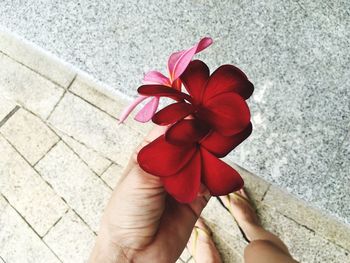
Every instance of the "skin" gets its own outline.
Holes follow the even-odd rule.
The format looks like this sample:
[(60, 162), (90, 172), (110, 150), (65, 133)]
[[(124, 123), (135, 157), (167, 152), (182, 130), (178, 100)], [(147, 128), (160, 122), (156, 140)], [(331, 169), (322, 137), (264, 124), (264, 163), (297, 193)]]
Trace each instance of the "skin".
[(166, 193), (159, 178), (149, 174), (142, 170), (139, 166), (136, 159), (138, 151), (144, 146), (165, 132), (166, 127), (156, 127), (146, 138), (144, 142), (139, 146), (131, 158), (127, 167), (123, 175), (115, 189), (102, 217), (100, 228), (96, 242), (90, 257), (89, 262), (94, 263), (102, 262), (106, 263), (125, 262), (154, 262), (155, 257), (158, 262), (175, 262), (183, 251), (191, 234), (193, 228), (201, 212), (206, 205), (210, 197), (205, 191), (200, 195), (190, 204), (179, 204)]
[[(209, 229), (199, 217), (210, 197), (206, 188), (202, 186), (201, 193), (191, 204), (179, 204), (166, 193), (159, 178), (144, 172), (139, 166), (136, 159), (138, 151), (147, 144), (165, 132), (166, 127), (155, 127), (133, 154), (123, 175), (115, 189), (103, 215), (95, 245), (89, 259), (90, 263), (154, 262), (155, 258), (160, 263), (176, 262), (188, 242), (188, 247), (192, 249), (195, 237), (191, 233), (195, 224), (200, 228), (210, 233)], [(244, 257), (246, 263), (268, 263), (280, 262), (291, 263), (296, 262), (291, 257), (286, 246), (278, 237), (267, 231), (261, 226), (253, 208), (249, 202), (238, 199), (231, 199), (231, 212), (251, 242), (245, 249)], [(200, 231), (198, 235), (196, 247), (191, 251), (195, 256), (196, 262), (207, 263), (222, 263), (221, 259), (213, 241), (209, 235)], [(249, 199), (244, 190), (240, 190), (239, 194), (247, 199)], [(223, 202), (228, 206), (226, 198), (222, 197)]]
[[(291, 256), (285, 244), (276, 236), (262, 227), (254, 210), (249, 201), (249, 198), (243, 188), (237, 192), (240, 196), (244, 197), (247, 201), (237, 198), (232, 198), (229, 206), (227, 197), (220, 197), (226, 206), (227, 207), (231, 207), (230, 212), (251, 242), (246, 246), (244, 253), (244, 263), (297, 263)], [(199, 234), (195, 251), (191, 250), (190, 251), (196, 262), (205, 263), (221, 263), (222, 261), (213, 241), (210, 236), (200, 231)], [(207, 232), (211, 232), (205, 224), (204, 220), (200, 218), (197, 222), (196, 225)], [(194, 241), (194, 236), (192, 235), (189, 241), (189, 247), (191, 248)]]

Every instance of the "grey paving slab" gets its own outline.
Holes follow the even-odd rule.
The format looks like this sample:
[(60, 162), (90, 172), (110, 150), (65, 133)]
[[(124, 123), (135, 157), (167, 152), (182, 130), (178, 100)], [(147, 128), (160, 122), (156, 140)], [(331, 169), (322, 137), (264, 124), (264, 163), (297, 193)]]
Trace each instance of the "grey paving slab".
[[(131, 97), (136, 95), (135, 90), (145, 72), (151, 69), (158, 69), (165, 73), (167, 57), (171, 52), (190, 46), (203, 35), (211, 35), (216, 44), (198, 56), (207, 61), (211, 68), (224, 63), (234, 63), (244, 70), (256, 86), (256, 93), (250, 101), (255, 129), (253, 136), (231, 155), (231, 160), (310, 203), (341, 218), (345, 222), (350, 223), (345, 201), (349, 198), (349, 192), (339, 188), (337, 202), (326, 202), (334, 191), (328, 178), (337, 176), (330, 166), (344, 137), (346, 125), (350, 120), (349, 97), (350, 89), (346, 81), (349, 76), (350, 48), (350, 2), (341, 0), (329, 1), (279, 1), (275, 0), (259, 1), (160, 1), (152, 3), (145, 1), (117, 1), (109, 0), (101, 2), (86, 0), (60, 2), (44, 0), (22, 2), (5, 0), (0, 3), (0, 24), (4, 26), (108, 84), (110, 91), (119, 91)], [(344, 173), (337, 178), (346, 178)], [(323, 193), (322, 198), (317, 193)]]
[(0, 95), (0, 126), (5, 122), (8, 117), (8, 114), (14, 110), (16, 106), (16, 103), (13, 101)]
[(298, 262), (314, 263), (323, 262), (331, 262), (338, 263), (349, 262), (350, 258), (350, 252), (321, 237), (317, 234), (301, 225), (300, 225), (270, 208), (265, 206), (260, 206), (258, 209), (258, 213), (264, 227), (277, 235), (282, 239), (289, 249), (289, 250)]
[(57, 103), (64, 92), (64, 89), (58, 86), (45, 78), (0, 52), (0, 92), (4, 97), (14, 101), (32, 111), (44, 119), (47, 117)]
[(58, 142), (59, 138), (56, 134), (45, 125), (38, 117), (27, 111), (21, 108), (0, 128), (0, 133), (2, 133), (11, 143), (26, 159), (32, 165), (33, 165), (44, 156), (51, 147)]
[(64, 142), (60, 141), (43, 159), (41, 159), (35, 167), (38, 171), (52, 186), (56, 193), (65, 199), (70, 207), (74, 209), (84, 220), (90, 227), (93, 231), (97, 232), (104, 207), (105, 207), (112, 191), (103, 183), (101, 179), (90, 170), (86, 164), (79, 159), (79, 158)]
[(113, 190), (115, 186), (116, 186), (120, 179), (123, 173), (124, 169), (121, 165), (115, 164), (113, 163), (101, 176), (101, 177)]
[(140, 143), (143, 136), (141, 134), (124, 124), (118, 125), (117, 120), (108, 115), (75, 95), (67, 93), (61, 101), (49, 119), (49, 123), (56, 128), (69, 135), (117, 163), (124, 165), (127, 163), (131, 154), (139, 143)]
[(72, 148), (75, 153), (89, 166), (91, 170), (95, 172), (98, 175), (100, 175), (110, 166), (111, 162), (97, 153), (97, 152), (91, 149), (90, 149), (83, 144), (75, 140), (71, 137), (61, 132), (58, 132), (58, 133), (64, 142), (65, 141), (67, 145)]
[(75, 211), (69, 210), (62, 218), (50, 231), (44, 238), (44, 240), (49, 247), (54, 251), (61, 261), (66, 263), (75, 262), (77, 263), (82, 262), (87, 262), (89, 256), (93, 247), (96, 236), (94, 234), (88, 227), (79, 217), (79, 216), (73, 212)]
[(349, 251), (350, 251), (350, 228), (346, 225), (341, 223), (337, 220), (335, 218), (326, 216), (317, 209), (312, 208), (306, 202), (288, 195), (282, 190), (275, 187), (270, 187), (264, 198), (262, 203), (266, 205), (293, 220), (299, 224), (306, 227), (326, 239), (340, 246)]
[(4, 198), (0, 195), (0, 246), (0, 262), (23, 263), (45, 263), (49, 262), (56, 263), (61, 262), (55, 255), (37, 235), (16, 211), (8, 204)]
[(11, 204), (40, 236), (43, 236), (65, 212), (68, 208), (66, 204), (43, 179), (21, 156), (0, 134), (0, 191)]

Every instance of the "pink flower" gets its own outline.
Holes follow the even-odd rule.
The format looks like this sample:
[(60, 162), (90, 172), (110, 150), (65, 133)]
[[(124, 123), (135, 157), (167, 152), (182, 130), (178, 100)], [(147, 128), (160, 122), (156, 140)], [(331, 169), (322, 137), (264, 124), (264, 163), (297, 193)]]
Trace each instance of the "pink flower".
[[(171, 55), (168, 60), (168, 67), (169, 77), (164, 76), (161, 72), (155, 71), (151, 71), (146, 74), (143, 79), (143, 84), (158, 84), (181, 91), (181, 81), (179, 78), (185, 70), (191, 61), (195, 54), (196, 54), (203, 50), (212, 44), (213, 40), (209, 37), (204, 37), (195, 45), (189, 49), (176, 52)], [(154, 96), (137, 114), (134, 119), (140, 122), (147, 122), (152, 119), (153, 116), (157, 110), (159, 103), (159, 96)], [(139, 104), (144, 100), (148, 98), (149, 96), (140, 95), (124, 110), (119, 118), (119, 123), (122, 123), (130, 114), (135, 108)]]

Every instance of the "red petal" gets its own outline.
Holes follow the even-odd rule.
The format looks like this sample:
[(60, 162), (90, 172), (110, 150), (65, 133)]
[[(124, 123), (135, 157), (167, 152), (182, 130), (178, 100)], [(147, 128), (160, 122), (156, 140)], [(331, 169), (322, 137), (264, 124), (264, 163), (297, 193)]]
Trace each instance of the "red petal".
[(204, 183), (210, 191), (211, 195), (215, 196), (226, 195), (231, 192), (236, 191), (242, 188), (244, 183), (239, 173), (230, 166), (213, 155), (201, 146), (202, 166), (202, 179)]
[(193, 145), (189, 145), (186, 147), (182, 146), (180, 147), (169, 143), (165, 140), (165, 136), (162, 135), (141, 149), (138, 154), (137, 160), (141, 168), (145, 171), (153, 175), (161, 177), (174, 175), (184, 167), (192, 157), (196, 151), (196, 147)]
[(248, 80), (246, 76), (241, 70), (236, 67), (232, 65), (223, 65), (218, 68), (210, 77), (207, 84), (204, 96), (204, 100), (209, 99), (222, 93), (225, 93), (231, 91), (237, 93), (245, 99), (249, 98), (253, 92), (254, 88), (253, 84)]
[(199, 60), (195, 60), (191, 62), (190, 63), (180, 78), (189, 94), (193, 97), (196, 102), (200, 102), (202, 97), (203, 92), (204, 94), (205, 85), (207, 82), (209, 78), (209, 73), (210, 75), (209, 69), (205, 63)]
[(192, 102), (192, 98), (188, 95), (172, 88), (166, 86), (160, 85), (143, 85), (138, 88), (138, 93), (142, 95), (148, 96), (167, 97), (177, 100), (181, 100), (185, 99)]
[(155, 123), (159, 125), (167, 125), (172, 124), (184, 118), (193, 112), (194, 110), (193, 106), (191, 104), (184, 102), (180, 102), (172, 104), (171, 104), (165, 107), (159, 111), (153, 116), (152, 121)]
[(216, 156), (220, 158), (224, 157), (225, 156), (231, 151), (235, 148), (247, 138), (248, 138), (252, 131), (252, 124), (250, 123), (243, 131), (239, 133), (232, 136), (224, 136), (219, 133), (214, 131), (212, 132), (200, 142), (201, 146), (205, 147), (207, 150)]
[(187, 120), (186, 118), (186, 120), (182, 120), (178, 122), (173, 125), (166, 131), (165, 136), (166, 140), (173, 144), (179, 144), (177, 145), (192, 143), (200, 141), (209, 131), (209, 127), (205, 125), (201, 122), (195, 119), (193, 119)]
[(209, 100), (205, 103), (203, 108), (198, 112), (198, 116), (212, 125), (214, 129), (223, 135), (227, 136), (231, 136), (240, 132), (247, 127), (250, 122), (250, 114), (248, 106), (245, 101), (242, 97), (235, 93), (230, 92), (218, 95)]
[(175, 175), (167, 177), (162, 177), (161, 179), (167, 192), (173, 196), (176, 200), (182, 203), (189, 203), (193, 201), (197, 196), (200, 188), (201, 176), (201, 156), (199, 151), (197, 151), (191, 160), (187, 164), (184, 168)]

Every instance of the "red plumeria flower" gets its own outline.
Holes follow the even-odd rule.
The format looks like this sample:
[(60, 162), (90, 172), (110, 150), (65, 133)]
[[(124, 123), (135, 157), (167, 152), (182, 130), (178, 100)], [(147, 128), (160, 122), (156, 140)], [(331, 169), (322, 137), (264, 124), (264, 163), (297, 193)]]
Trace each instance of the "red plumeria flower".
[(230, 166), (218, 158), (226, 155), (251, 134), (252, 128), (249, 109), (245, 101), (253, 93), (253, 86), (242, 71), (231, 65), (220, 66), (210, 77), (208, 68), (205, 63), (199, 60), (195, 60), (190, 63), (180, 78), (189, 94), (160, 85), (142, 85), (137, 91), (142, 95), (174, 98), (177, 102), (170, 105), (157, 112), (152, 119), (157, 125), (167, 125), (174, 124), (164, 134), (143, 148), (138, 155), (138, 162), (141, 168), (149, 173), (160, 177), (166, 190), (179, 202), (191, 202), (197, 197), (201, 181), (208, 188), (211, 194), (215, 196), (224, 195), (239, 189), (243, 186), (243, 181), (239, 174)]
[[(171, 55), (168, 60), (168, 66), (169, 78), (165, 76), (160, 72), (156, 71), (151, 71), (146, 74), (143, 79), (143, 84), (158, 84), (178, 90), (181, 90), (181, 82), (179, 76), (183, 73), (194, 56), (196, 54), (203, 50), (212, 44), (213, 40), (209, 37), (204, 37), (195, 45), (189, 49), (176, 52)], [(159, 103), (159, 97), (155, 96), (135, 115), (135, 120), (142, 122), (148, 122), (152, 118), (156, 111), (158, 107)], [(120, 119), (119, 123), (122, 123), (130, 114), (135, 108), (139, 104), (144, 100), (148, 98), (148, 96), (140, 95), (124, 110), (119, 119)]]

